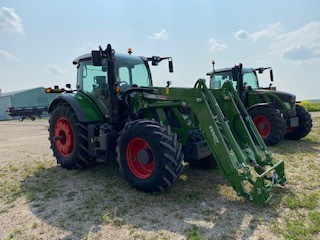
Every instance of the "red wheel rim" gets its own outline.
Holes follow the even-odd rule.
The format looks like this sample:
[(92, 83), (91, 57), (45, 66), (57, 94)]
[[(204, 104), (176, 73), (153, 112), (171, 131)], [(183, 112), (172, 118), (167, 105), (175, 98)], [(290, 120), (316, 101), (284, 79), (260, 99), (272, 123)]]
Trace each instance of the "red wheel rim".
[(74, 135), (73, 130), (70, 123), (66, 118), (62, 117), (60, 117), (56, 123), (54, 129), (54, 137), (57, 149), (60, 153), (62, 156), (67, 157), (72, 153), (74, 146)]
[(155, 168), (155, 164), (154, 157), (152, 150), (148, 142), (141, 138), (133, 138), (129, 143), (126, 150), (126, 157), (129, 169), (136, 177), (142, 179), (146, 179), (151, 176)]
[(259, 132), (262, 137), (266, 137), (270, 134), (271, 130), (271, 125), (270, 121), (264, 116), (260, 115), (255, 117), (254, 117), (253, 121)]

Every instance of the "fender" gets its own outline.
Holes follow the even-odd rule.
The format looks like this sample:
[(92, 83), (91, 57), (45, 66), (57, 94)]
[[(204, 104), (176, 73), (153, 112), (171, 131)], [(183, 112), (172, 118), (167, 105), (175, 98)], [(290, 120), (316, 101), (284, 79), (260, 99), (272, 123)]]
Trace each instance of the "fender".
[(269, 106), (273, 107), (273, 104), (268, 102), (269, 103), (258, 103), (253, 105), (248, 108), (247, 109), (248, 113), (249, 111), (249, 110), (259, 106)]
[(100, 111), (98, 107), (94, 104), (92, 100), (84, 94), (80, 92), (79, 92), (75, 94), (74, 93), (68, 94), (61, 94), (56, 97), (51, 103), (49, 107), (48, 111), (50, 114), (58, 103), (64, 102), (69, 104), (75, 112), (79, 122), (89, 123), (90, 122), (103, 122), (104, 120), (103, 116)]

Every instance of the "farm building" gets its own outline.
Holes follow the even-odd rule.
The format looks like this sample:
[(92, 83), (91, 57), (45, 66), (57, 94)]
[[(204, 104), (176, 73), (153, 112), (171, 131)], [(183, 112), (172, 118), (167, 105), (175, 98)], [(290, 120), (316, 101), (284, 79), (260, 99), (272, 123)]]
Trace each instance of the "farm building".
[(45, 92), (45, 88), (43, 87), (39, 87), (37, 88), (22, 90), (13, 92), (1, 93), (0, 91), (0, 120), (1, 120), (14, 119), (6, 113), (7, 108), (38, 107), (45, 107), (49, 105), (53, 99), (57, 94), (46, 94)]

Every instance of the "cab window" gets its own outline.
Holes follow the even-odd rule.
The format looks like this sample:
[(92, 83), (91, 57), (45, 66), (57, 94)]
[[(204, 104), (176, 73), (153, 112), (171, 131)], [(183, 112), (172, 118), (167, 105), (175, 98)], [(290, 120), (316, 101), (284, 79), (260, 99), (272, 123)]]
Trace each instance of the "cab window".
[(93, 95), (99, 97), (106, 97), (107, 91), (107, 72), (103, 72), (101, 66), (93, 66), (91, 62), (92, 61), (85, 61), (83, 62), (82, 62), (78, 70), (78, 84), (80, 88), (80, 89), (88, 94)]
[(210, 87), (210, 88), (215, 89), (220, 89), (226, 81), (230, 80), (231, 81), (232, 81), (234, 88), (236, 88), (237, 83), (234, 81), (231, 80), (233, 80), (232, 77), (231, 72), (222, 72), (220, 73), (216, 73), (211, 76)]

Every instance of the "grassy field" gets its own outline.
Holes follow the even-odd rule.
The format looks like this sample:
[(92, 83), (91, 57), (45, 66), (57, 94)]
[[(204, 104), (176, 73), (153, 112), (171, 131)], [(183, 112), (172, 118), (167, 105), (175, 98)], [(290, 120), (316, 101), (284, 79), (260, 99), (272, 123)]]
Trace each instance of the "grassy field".
[(143, 239), (147, 240), (164, 239), (188, 239), (192, 240), (213, 239), (320, 239), (320, 117), (314, 117), (313, 131), (304, 139), (299, 141), (283, 141), (270, 149), (275, 159), (281, 159), (285, 161), (288, 184), (284, 187), (274, 187), (271, 203), (264, 206), (247, 201), (237, 196), (226, 180), (222, 178), (218, 170), (201, 171), (186, 166), (184, 171), (185, 179), (180, 179), (166, 193), (149, 194), (141, 193), (129, 187), (126, 181), (120, 175), (117, 164), (113, 162), (93, 166), (87, 169), (67, 171), (58, 166), (52, 156), (47, 138), (46, 124), (43, 120), (27, 123), (0, 123), (0, 169), (0, 239)]
[(304, 101), (302, 101), (299, 105), (303, 106), (304, 107), (310, 112), (320, 111), (320, 102)]

